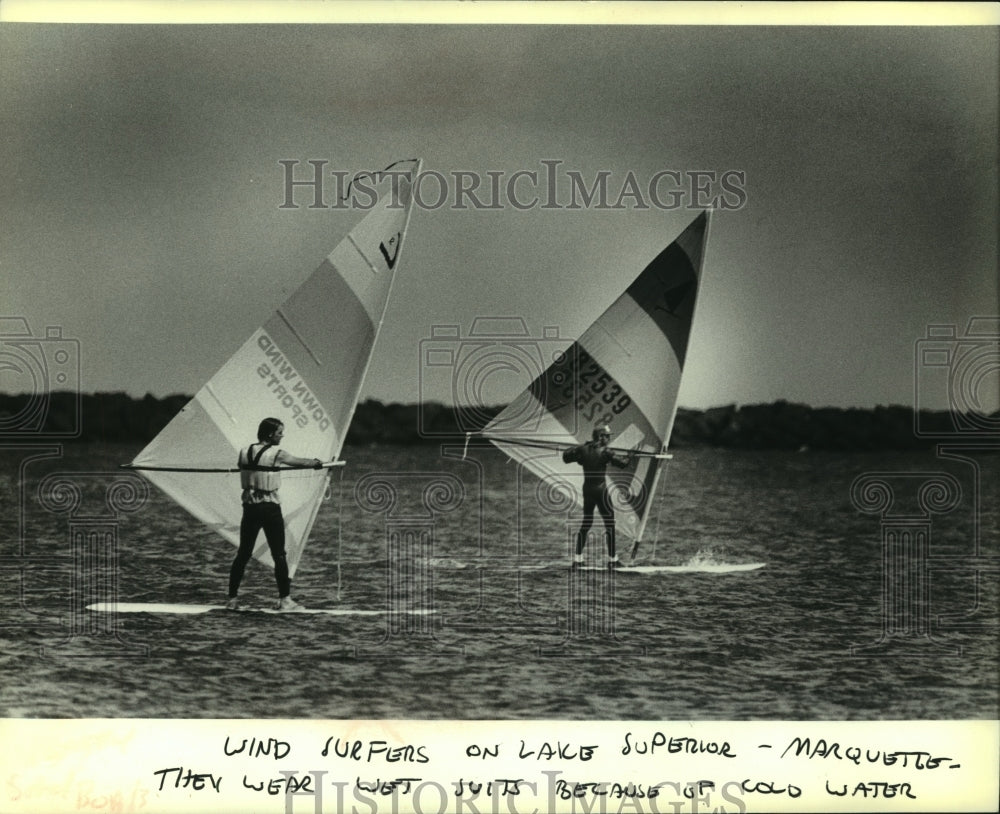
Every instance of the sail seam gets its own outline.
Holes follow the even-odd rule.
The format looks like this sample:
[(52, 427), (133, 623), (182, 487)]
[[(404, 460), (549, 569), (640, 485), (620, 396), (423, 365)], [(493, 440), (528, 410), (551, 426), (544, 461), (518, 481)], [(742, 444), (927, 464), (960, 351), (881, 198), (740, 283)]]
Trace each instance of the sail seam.
[[(591, 328), (602, 330), (603, 334), (616, 344), (620, 350), (630, 358), (634, 355), (630, 349), (625, 345), (622, 342), (615, 334), (611, 332), (607, 326), (598, 321)], [(590, 349), (584, 346), (581, 341), (580, 346), (589, 353), (591, 353)], [(596, 360), (597, 356), (595, 354), (591, 354)]]

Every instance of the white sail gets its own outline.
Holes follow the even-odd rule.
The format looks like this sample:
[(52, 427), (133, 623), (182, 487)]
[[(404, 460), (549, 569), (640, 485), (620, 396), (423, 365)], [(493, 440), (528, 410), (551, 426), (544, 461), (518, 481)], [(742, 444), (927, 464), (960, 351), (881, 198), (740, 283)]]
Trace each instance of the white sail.
[(619, 531), (636, 542), (643, 534), (676, 412), (676, 403), (694, 313), (706, 240), (709, 212), (700, 213), (686, 229), (641, 272), (624, 293), (558, 358), (483, 429), (485, 437), (544, 481), (570, 492), (578, 506), (582, 505), (582, 471), (576, 463), (563, 463), (561, 450), (590, 440), (593, 427), (604, 422), (612, 427), (612, 448), (639, 452), (627, 469), (608, 468)]
[[(289, 299), (258, 329), (132, 462), (133, 466), (181, 506), (233, 544), (238, 545), (241, 514), (239, 475), (190, 470), (235, 468), (239, 449), (255, 441), (259, 421), (272, 415), (286, 424), (287, 448), (292, 454), (329, 460), (339, 457), (387, 307), (410, 215), (413, 183), (420, 171), (416, 161), (410, 172), (395, 171), (392, 185), (359, 224), (336, 247)], [(284, 473), (280, 495), (286, 530), (286, 550), (290, 575), (294, 575), (327, 485), (329, 470)], [(273, 565), (263, 534), (252, 556)]]

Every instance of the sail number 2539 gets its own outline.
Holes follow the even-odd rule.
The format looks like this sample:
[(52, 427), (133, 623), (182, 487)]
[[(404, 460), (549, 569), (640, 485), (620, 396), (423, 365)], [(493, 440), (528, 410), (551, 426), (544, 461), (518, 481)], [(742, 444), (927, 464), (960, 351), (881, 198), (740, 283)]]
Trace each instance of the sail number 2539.
[(581, 348), (578, 352), (579, 374), (576, 378), (576, 388), (572, 382), (563, 389), (562, 396), (567, 399), (576, 398), (575, 405), (582, 418), (587, 422), (608, 423), (631, 404), (630, 397), (600, 364)]

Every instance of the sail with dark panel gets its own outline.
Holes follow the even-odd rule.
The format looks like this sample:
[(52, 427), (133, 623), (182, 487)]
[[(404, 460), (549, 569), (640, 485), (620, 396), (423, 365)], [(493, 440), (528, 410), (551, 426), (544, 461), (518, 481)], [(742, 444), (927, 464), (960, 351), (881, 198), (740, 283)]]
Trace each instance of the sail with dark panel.
[(619, 298), (562, 354), (484, 429), (483, 434), (505, 453), (542, 479), (555, 481), (574, 494), (577, 505), (582, 505), (582, 478), (578, 465), (563, 463), (560, 450), (589, 441), (595, 424), (608, 424), (612, 427), (611, 447), (636, 453), (627, 469), (608, 472), (620, 532), (637, 542), (643, 536), (675, 417), (677, 400), (693, 321), (708, 230), (709, 212), (700, 213), (674, 241), (650, 262)]

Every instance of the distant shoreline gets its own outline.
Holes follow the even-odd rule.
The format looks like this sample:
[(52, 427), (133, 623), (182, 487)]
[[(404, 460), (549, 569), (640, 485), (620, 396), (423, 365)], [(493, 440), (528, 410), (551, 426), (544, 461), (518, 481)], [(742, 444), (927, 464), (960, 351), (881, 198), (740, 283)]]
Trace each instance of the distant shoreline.
[[(862, 408), (817, 408), (780, 400), (769, 404), (731, 405), (701, 411), (679, 408), (670, 441), (670, 448), (703, 447), (754, 449), (861, 451), (929, 449), (940, 443), (995, 435), (1000, 413), (989, 416), (914, 409), (902, 406)], [(9, 440), (57, 440), (65, 442), (149, 442), (192, 397), (184, 395), (134, 398), (124, 393), (80, 394), (59, 391), (43, 398), (29, 395), (0, 395), (0, 437)], [(452, 442), (463, 438), (466, 430), (476, 431), (504, 406), (467, 410), (437, 403), (403, 404), (367, 400), (358, 404), (345, 444), (355, 446), (371, 444), (424, 445)]]

